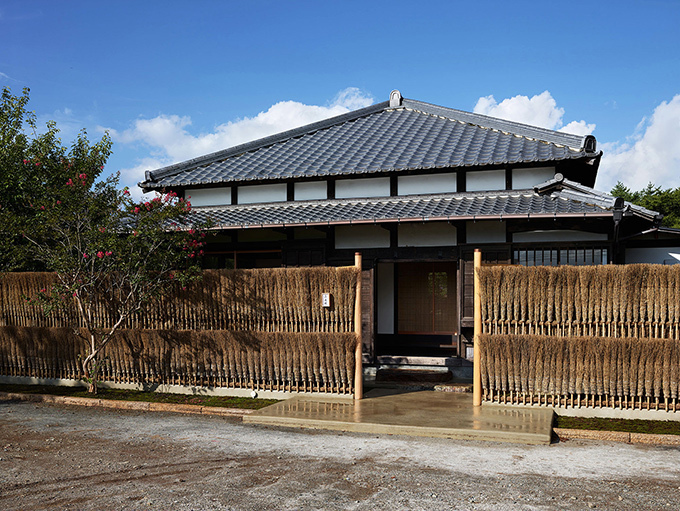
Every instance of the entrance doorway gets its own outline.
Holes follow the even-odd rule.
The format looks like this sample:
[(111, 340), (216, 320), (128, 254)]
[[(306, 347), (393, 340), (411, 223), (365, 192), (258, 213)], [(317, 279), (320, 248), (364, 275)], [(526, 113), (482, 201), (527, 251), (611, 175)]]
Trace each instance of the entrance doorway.
[[(378, 334), (376, 338), (376, 355), (430, 356), (457, 356), (458, 317), (457, 292), (457, 264), (451, 261), (437, 262), (413, 262), (395, 263), (378, 266)], [(386, 321), (386, 317), (392, 320), (392, 324)]]

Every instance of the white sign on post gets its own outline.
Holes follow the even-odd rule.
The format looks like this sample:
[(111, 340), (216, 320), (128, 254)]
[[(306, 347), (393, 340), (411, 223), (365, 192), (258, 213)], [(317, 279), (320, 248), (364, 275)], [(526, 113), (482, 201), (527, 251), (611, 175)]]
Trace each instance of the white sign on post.
[(322, 307), (329, 308), (327, 307), (331, 307), (331, 297), (330, 293), (322, 293)]

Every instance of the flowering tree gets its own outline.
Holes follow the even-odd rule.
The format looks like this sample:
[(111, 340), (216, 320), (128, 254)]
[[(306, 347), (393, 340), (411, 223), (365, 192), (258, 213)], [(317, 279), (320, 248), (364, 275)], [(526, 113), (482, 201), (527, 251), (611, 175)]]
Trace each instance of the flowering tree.
[(34, 205), (37, 220), (32, 231), (23, 233), (35, 250), (35, 258), (56, 274), (56, 284), (50, 289), (41, 290), (37, 298), (48, 312), (57, 307), (74, 305), (79, 323), (73, 330), (87, 341), (88, 351), (81, 359), (82, 370), (91, 392), (96, 392), (103, 351), (119, 329), (125, 327), (129, 319), (154, 299), (200, 277), (196, 261), (203, 253), (202, 247), (204, 234), (189, 225), (190, 203), (170, 192), (147, 201), (134, 202), (127, 189), (119, 190), (117, 175), (95, 184), (91, 175), (78, 169), (69, 177), (50, 203)]
[[(17, 99), (4, 88), (0, 111), (0, 239), (10, 241), (0, 247), (0, 263), (5, 269), (22, 267), (19, 261), (31, 261), (23, 269), (42, 269), (56, 273), (56, 284), (28, 299), (39, 301), (48, 313), (59, 307), (73, 308), (75, 312), (74, 332), (86, 340), (87, 352), (81, 355), (80, 363), (91, 392), (96, 392), (103, 351), (119, 329), (128, 325), (128, 320), (156, 298), (199, 277), (197, 261), (202, 254), (203, 234), (189, 224), (190, 204), (172, 193), (158, 195), (153, 199), (135, 202), (127, 189), (120, 189), (118, 175), (99, 180), (112, 147), (107, 135), (99, 142), (91, 146), (84, 131), (80, 133), (69, 151), (60, 145), (55, 123), (48, 123), (46, 134), (36, 134), (35, 117), (25, 110), (29, 91)], [(34, 133), (27, 135), (23, 131), (26, 126)]]
[(0, 105), (0, 270), (40, 270), (45, 268), (31, 257), (31, 253), (25, 251), (26, 245), (20, 234), (22, 230), (29, 229), (35, 218), (35, 210), (31, 205), (46, 202), (65, 181), (64, 176), (72, 174), (75, 168), (100, 169), (105, 163), (111, 151), (111, 141), (107, 135), (93, 145), (89, 144), (85, 132), (81, 132), (70, 150), (62, 146), (58, 137), (59, 131), (53, 121), (48, 122), (44, 128), (38, 129), (35, 114), (27, 110), (30, 90), (24, 89), (22, 96), (14, 96), (6, 86), (2, 91)]

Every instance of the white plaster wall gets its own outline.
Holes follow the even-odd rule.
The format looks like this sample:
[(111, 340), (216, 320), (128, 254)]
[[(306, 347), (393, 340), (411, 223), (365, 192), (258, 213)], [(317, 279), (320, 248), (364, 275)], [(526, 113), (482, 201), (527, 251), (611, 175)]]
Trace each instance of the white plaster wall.
[(229, 205), (231, 204), (231, 187), (219, 187), (215, 188), (193, 189), (185, 189), (185, 197), (190, 197), (189, 201), (193, 207)]
[(468, 221), (466, 224), (466, 241), (468, 244), (473, 243), (506, 243), (506, 225), (505, 221)]
[(271, 184), (261, 185), (239, 186), (238, 189), (238, 200), (239, 204), (265, 203), (270, 202), (281, 202), (287, 200), (287, 186), (284, 182), (283, 184)]
[(398, 195), (425, 194), (448, 193), (453, 193), (457, 191), (457, 175), (455, 173), (402, 176), (397, 177), (398, 185)]
[(549, 242), (572, 241), (606, 241), (608, 238), (607, 234), (580, 231), (576, 230), (537, 230), (535, 231), (519, 232), (512, 235), (513, 242)]
[(646, 248), (632, 248), (626, 249), (625, 256), (625, 260), (626, 264), (642, 263), (659, 264), (676, 264), (680, 262), (680, 247), (648, 247)]
[(394, 334), (394, 263), (377, 263), (377, 334)]
[(501, 169), (501, 170), (477, 171), (471, 171), (466, 173), (466, 190), (469, 191), (504, 190), (506, 185), (505, 176), (505, 170)]
[(348, 198), (385, 197), (390, 195), (390, 181), (389, 177), (380, 177), (376, 178), (369, 178), (349, 179), (337, 180), (335, 184), (335, 195), (337, 199)]
[(555, 167), (542, 167), (540, 168), (522, 168), (512, 169), (512, 189), (531, 189), (535, 186), (553, 178), (555, 174)]
[(389, 231), (379, 226), (373, 225), (349, 225), (345, 226), (337, 226), (335, 230), (335, 249), (372, 248), (389, 248), (390, 244), (390, 235)]
[(443, 246), (452, 246), (457, 245), (457, 228), (446, 222), (430, 222), (426, 223), (416, 223), (400, 224), (398, 228), (398, 245), (401, 247), (420, 247)]
[(327, 181), (312, 181), (310, 182), (298, 182), (294, 183), (294, 200), (318, 200), (327, 198)]

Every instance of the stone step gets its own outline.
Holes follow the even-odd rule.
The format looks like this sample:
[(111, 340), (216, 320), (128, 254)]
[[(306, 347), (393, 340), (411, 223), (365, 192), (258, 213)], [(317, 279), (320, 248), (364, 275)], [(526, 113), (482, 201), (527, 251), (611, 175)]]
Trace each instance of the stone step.
[(442, 383), (434, 386), (434, 390), (440, 392), (470, 393), (472, 393), (472, 383)]

